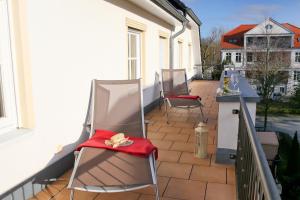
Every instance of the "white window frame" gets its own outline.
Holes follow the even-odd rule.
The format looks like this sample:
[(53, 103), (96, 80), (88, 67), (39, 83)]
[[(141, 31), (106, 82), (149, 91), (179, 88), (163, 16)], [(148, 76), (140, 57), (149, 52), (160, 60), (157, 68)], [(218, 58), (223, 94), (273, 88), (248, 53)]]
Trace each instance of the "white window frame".
[(191, 71), (192, 69), (192, 45), (190, 44), (188, 44), (188, 71)]
[[(136, 79), (141, 78), (141, 32), (134, 29), (129, 28), (128, 31), (128, 79)], [(131, 37), (129, 36), (133, 35), (136, 36), (137, 39), (136, 44), (136, 53), (137, 53), (136, 57), (131, 57)], [(134, 60), (136, 61), (136, 72), (135, 77), (132, 77), (131, 68), (132, 70), (131, 61)]]
[(228, 62), (229, 60), (230, 64), (232, 62), (231, 58), (232, 60), (232, 53), (228, 52), (225, 54), (225, 61)]
[(279, 92), (282, 94), (285, 94), (285, 87), (284, 86), (280, 86), (279, 88)]
[(183, 68), (183, 42), (182, 41), (178, 41), (178, 68), (181, 69)]
[(295, 61), (296, 63), (300, 63), (300, 52), (295, 52)]
[[(252, 52), (247, 52), (246, 55), (247, 63), (253, 63), (254, 61), (254, 56)], [(250, 58), (247, 56), (251, 55), (251, 60), (250, 62), (248, 58)]]
[[(236, 53), (236, 63), (241, 63), (241, 59), (242, 59), (241, 53), (237, 52), (239, 53)], [(238, 60), (238, 58), (239, 58), (239, 59)]]
[(167, 38), (160, 36), (159, 37), (159, 61), (160, 69), (164, 69), (167, 68), (167, 52), (166, 54), (167, 50)]
[(300, 82), (300, 71), (294, 71), (294, 81), (296, 82)]
[(1, 105), (4, 111), (3, 116), (0, 116), (0, 134), (16, 129), (18, 124), (17, 117), (17, 110), (15, 89), (14, 78), (14, 73), (12, 57), (11, 42), (10, 26), (9, 19), (8, 4), (7, 0), (0, 0), (0, 59), (0, 84), (1, 94), (0, 98), (3, 99), (0, 101), (2, 105)]

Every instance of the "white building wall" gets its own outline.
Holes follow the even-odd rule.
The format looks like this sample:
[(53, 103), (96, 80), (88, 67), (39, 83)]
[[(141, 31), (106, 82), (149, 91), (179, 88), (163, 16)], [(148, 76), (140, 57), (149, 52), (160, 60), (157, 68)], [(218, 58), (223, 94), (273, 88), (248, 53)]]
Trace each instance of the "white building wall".
[[(1, 159), (0, 172), (0, 194), (24, 180), (50, 164), (71, 152), (78, 143), (87, 109), (91, 79), (127, 79), (127, 44), (126, 17), (137, 21), (146, 25), (145, 40), (145, 64), (144, 105), (148, 105), (159, 96), (159, 90), (155, 73), (159, 71), (159, 31), (170, 33), (173, 27), (162, 20), (144, 11), (131, 12), (137, 8), (126, 1), (122, 1), (122, 5), (113, 4), (108, 1), (90, 0), (63, 0), (27, 0), (23, 8), (27, 12), (28, 46), (32, 71), (33, 108), (35, 116), (35, 127), (31, 130), (27, 130), (27, 134), (21, 133), (19, 137), (0, 144), (0, 155)], [(195, 42), (198, 32), (188, 30), (180, 36), (184, 41), (184, 67), (187, 62), (187, 48), (188, 42), (192, 42), (194, 52), (192, 65), (201, 63), (199, 42)], [(192, 71), (187, 76), (192, 77)], [(175, 42), (175, 56), (177, 51)], [(176, 27), (177, 31), (182, 27)]]
[[(232, 65), (233, 65), (237, 68), (241, 68), (243, 66), (243, 62), (244, 58), (242, 50), (238, 49), (233, 49), (231, 50), (227, 49), (229, 50), (224, 50), (220, 51), (222, 52), (222, 61), (225, 61), (226, 59), (226, 53), (231, 53), (231, 61)], [(237, 53), (241, 53), (241, 61), (240, 63), (236, 62), (236, 55)]]

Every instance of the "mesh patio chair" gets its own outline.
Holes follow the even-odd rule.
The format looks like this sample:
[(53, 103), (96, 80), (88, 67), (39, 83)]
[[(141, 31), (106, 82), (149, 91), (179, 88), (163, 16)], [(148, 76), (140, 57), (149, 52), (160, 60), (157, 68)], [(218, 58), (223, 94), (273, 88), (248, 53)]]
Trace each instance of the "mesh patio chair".
[[(75, 154), (76, 155), (74, 167), (68, 186), (71, 190), (70, 199), (74, 199), (74, 190), (78, 190), (92, 192), (103, 192), (107, 193), (112, 192), (122, 192), (136, 190), (150, 186), (154, 186), (157, 200), (159, 199), (157, 183), (156, 169), (154, 153), (147, 157), (139, 157), (125, 153), (103, 149), (85, 147)], [(93, 80), (92, 84), (92, 88), (89, 113), (90, 113), (90, 119), (85, 121), (90, 121), (90, 138), (95, 132), (95, 130), (102, 129), (110, 130), (116, 132), (124, 132), (126, 136), (146, 138), (144, 124), (144, 112), (143, 114), (141, 87), (140, 80), (129, 80), (113, 81)]]
[(167, 123), (169, 123), (169, 111), (173, 108), (182, 108), (186, 109), (195, 108), (199, 107), (201, 112), (202, 121), (206, 123), (208, 119), (204, 117), (204, 114), (202, 108), (204, 106), (201, 101), (201, 97), (197, 96), (190, 95), (190, 92), (188, 88), (186, 73), (185, 69), (162, 69), (162, 90), (163, 98), (165, 105), (166, 109)]

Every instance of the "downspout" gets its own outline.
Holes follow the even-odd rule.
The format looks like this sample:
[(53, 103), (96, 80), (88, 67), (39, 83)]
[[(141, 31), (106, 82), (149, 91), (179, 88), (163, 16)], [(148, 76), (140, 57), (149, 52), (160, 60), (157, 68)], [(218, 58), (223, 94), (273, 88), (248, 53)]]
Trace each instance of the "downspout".
[(170, 69), (173, 69), (174, 67), (174, 39), (184, 32), (187, 26), (188, 22), (187, 20), (183, 22), (182, 25), (182, 29), (170, 37)]

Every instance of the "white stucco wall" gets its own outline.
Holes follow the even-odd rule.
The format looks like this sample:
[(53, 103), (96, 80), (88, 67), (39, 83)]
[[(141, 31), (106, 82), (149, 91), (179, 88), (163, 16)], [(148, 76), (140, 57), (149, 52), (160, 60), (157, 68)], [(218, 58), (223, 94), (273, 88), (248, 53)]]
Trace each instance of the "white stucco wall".
[[(235, 49), (229, 50), (229, 49), (227, 50), (222, 50), (221, 53), (222, 57), (222, 61), (226, 60), (226, 53), (231, 53), (231, 61), (233, 65), (237, 68), (241, 67), (243, 66), (244, 58), (245, 60), (245, 55), (243, 55), (243, 53), (241, 49)], [(236, 62), (236, 53), (241, 53), (241, 62), (239, 63)]]
[[(144, 105), (146, 106), (158, 97), (158, 90), (154, 74), (159, 71), (159, 30), (172, 34), (172, 26), (160, 19), (143, 10), (137, 10), (135, 6), (126, 2), (119, 5), (115, 1), (83, 0), (38, 0), (26, 0), (25, 6), (27, 23), (28, 35), (28, 51), (30, 56), (32, 75), (32, 86), (35, 127), (15, 139), (0, 144), (0, 154), (1, 160), (0, 171), (0, 194), (67, 154), (73, 150), (80, 135), (88, 104), (90, 85), (92, 79), (127, 79), (127, 44), (126, 17), (133, 19), (148, 26), (145, 35), (145, 64)], [(187, 55), (188, 43), (191, 42), (193, 47), (192, 65), (201, 63), (199, 41), (197, 41), (197, 31), (186, 30), (186, 32), (178, 37), (183, 37), (184, 67), (187, 63)], [(177, 45), (175, 41), (175, 56), (177, 51)], [(192, 71), (187, 76), (192, 77)], [(176, 31), (182, 27), (175, 27)], [(63, 147), (62, 152), (57, 150)]]
[[(238, 131), (239, 119), (238, 114), (234, 114), (233, 115), (232, 110), (236, 109), (239, 110), (240, 108), (240, 103), (238, 102), (219, 102), (218, 128), (217, 143), (217, 148), (231, 149), (236, 150), (237, 148)], [(251, 102), (247, 102), (249, 103), (246, 103), (248, 109), (253, 123), (255, 126), (256, 108), (256, 103)]]

